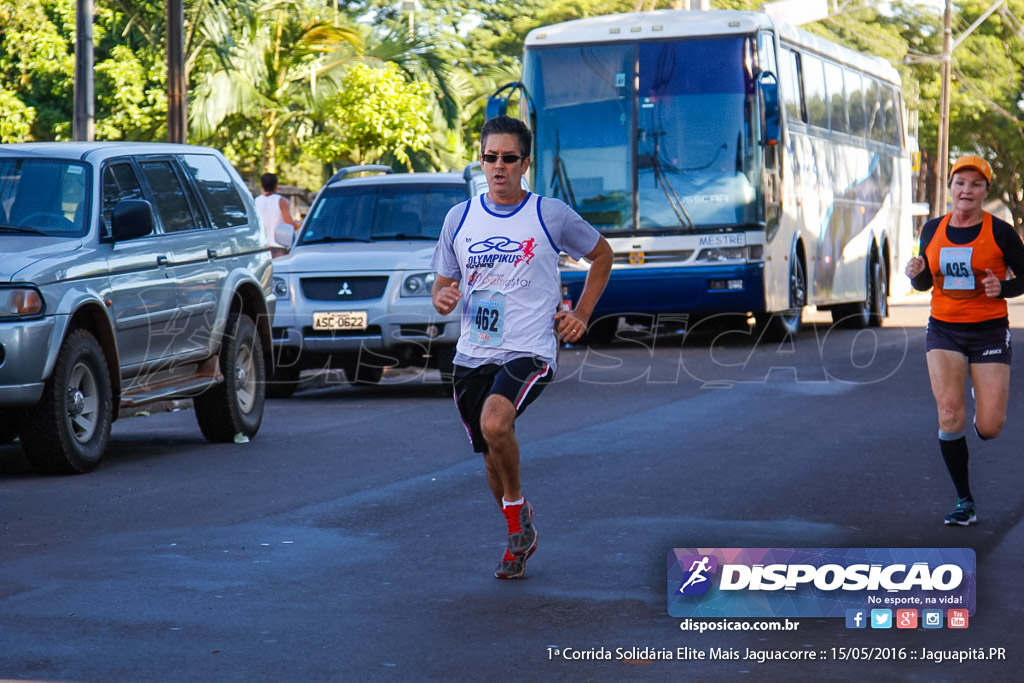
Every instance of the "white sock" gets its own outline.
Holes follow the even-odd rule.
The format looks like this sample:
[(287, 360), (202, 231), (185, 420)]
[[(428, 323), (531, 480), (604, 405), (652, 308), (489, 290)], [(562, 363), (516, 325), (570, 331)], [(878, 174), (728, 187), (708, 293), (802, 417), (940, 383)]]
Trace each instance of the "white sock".
[(525, 498), (521, 497), (519, 500), (511, 502), (507, 501), (502, 497), (502, 505), (503, 509), (504, 509), (510, 506), (521, 505), (525, 503)]

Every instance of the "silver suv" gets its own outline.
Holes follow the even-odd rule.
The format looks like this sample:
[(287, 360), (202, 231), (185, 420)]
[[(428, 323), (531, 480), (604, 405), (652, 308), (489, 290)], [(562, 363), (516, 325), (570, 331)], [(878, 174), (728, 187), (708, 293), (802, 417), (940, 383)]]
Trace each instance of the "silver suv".
[(192, 397), (199, 426), (206, 439), (220, 442), (255, 435), (261, 423), (270, 346), (269, 319), (273, 312), (270, 254), (253, 202), (237, 173), (218, 151), (200, 147), (154, 143), (32, 143), (0, 146), (0, 444), (18, 437), (29, 462), (41, 472), (87, 472), (99, 465), (119, 410), (161, 400)]
[(385, 367), (438, 368), (444, 378), (450, 375), (452, 358), (459, 335), (459, 313), (441, 317), (432, 306), (431, 289), (435, 274), (429, 264), (448, 209), (469, 198), (472, 187), (470, 173), (393, 173), (387, 166), (358, 166), (343, 169), (324, 185), (313, 203), (291, 253), (274, 261), (274, 284), (278, 302), (273, 325), (273, 341), (277, 364), (267, 393), (281, 398), (293, 394), (302, 369), (342, 369), (351, 384), (374, 384), (380, 380)]

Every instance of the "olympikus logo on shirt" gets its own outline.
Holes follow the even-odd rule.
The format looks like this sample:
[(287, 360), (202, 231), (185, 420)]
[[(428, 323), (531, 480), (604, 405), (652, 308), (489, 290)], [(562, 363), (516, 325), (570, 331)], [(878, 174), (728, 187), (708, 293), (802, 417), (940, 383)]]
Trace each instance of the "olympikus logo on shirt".
[(498, 263), (510, 263), (517, 267), (522, 262), (529, 264), (535, 254), (536, 239), (532, 238), (519, 242), (503, 236), (493, 236), (469, 245), (468, 250), (470, 254), (466, 264), (467, 269), (476, 268), (491, 268)]

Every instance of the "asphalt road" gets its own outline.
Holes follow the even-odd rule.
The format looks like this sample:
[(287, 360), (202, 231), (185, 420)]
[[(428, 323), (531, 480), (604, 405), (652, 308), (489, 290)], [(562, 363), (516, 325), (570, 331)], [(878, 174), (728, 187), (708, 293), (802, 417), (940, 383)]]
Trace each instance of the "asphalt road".
[[(434, 375), (397, 375), (370, 389), (329, 383), (268, 404), (261, 432), (248, 444), (210, 445), (202, 439), (190, 410), (119, 420), (103, 467), (88, 476), (40, 477), (27, 472), (16, 445), (0, 447), (0, 678), (75, 681), (573, 680), (794, 680), (1014, 680), (1024, 660), (1018, 625), (1024, 617), (1021, 440), (1024, 435), (1024, 374), (1015, 369), (1006, 430), (994, 443), (971, 438), (973, 486), (982, 521), (966, 529), (941, 524), (955, 497), (938, 453), (935, 418), (923, 358), (924, 298), (893, 306), (893, 317), (878, 331), (832, 330), (820, 315), (795, 344), (758, 344), (739, 332), (674, 334), (672, 328), (594, 349), (564, 348), (556, 381), (519, 421), (525, 491), (535, 508), (540, 542), (523, 581), (497, 581), (490, 574), (504, 544), (504, 527), (450, 399), (439, 397)], [(667, 612), (666, 555), (672, 547), (969, 547), (978, 553), (978, 604), (968, 630), (848, 630), (841, 619), (802, 619), (796, 632), (685, 632)], [(905, 648), (911, 652), (1006, 648), (1006, 660), (935, 663), (931, 660), (757, 661), (743, 658), (747, 650), (800, 652), (853, 647)], [(740, 659), (651, 661), (641, 650), (658, 651), (737, 649)], [(624, 659), (568, 661), (552, 654), (556, 650), (636, 650)], [(1024, 307), (1013, 305), (1010, 318), (1024, 325)]]

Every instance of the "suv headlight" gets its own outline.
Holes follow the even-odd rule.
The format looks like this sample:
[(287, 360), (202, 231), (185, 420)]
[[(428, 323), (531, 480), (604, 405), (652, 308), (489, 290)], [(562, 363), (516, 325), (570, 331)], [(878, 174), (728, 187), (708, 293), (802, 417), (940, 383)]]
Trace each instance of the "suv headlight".
[(436, 273), (432, 272), (414, 274), (406, 277), (402, 285), (401, 294), (402, 297), (415, 297), (430, 296), (432, 291), (432, 286), (436, 279)]
[(37, 289), (29, 287), (16, 287), (0, 289), (0, 318), (23, 317), (31, 317), (41, 315), (44, 309), (43, 298)]
[(282, 299), (287, 299), (289, 294), (289, 289), (287, 281), (285, 279), (278, 277), (273, 277), (273, 291), (276, 296)]

